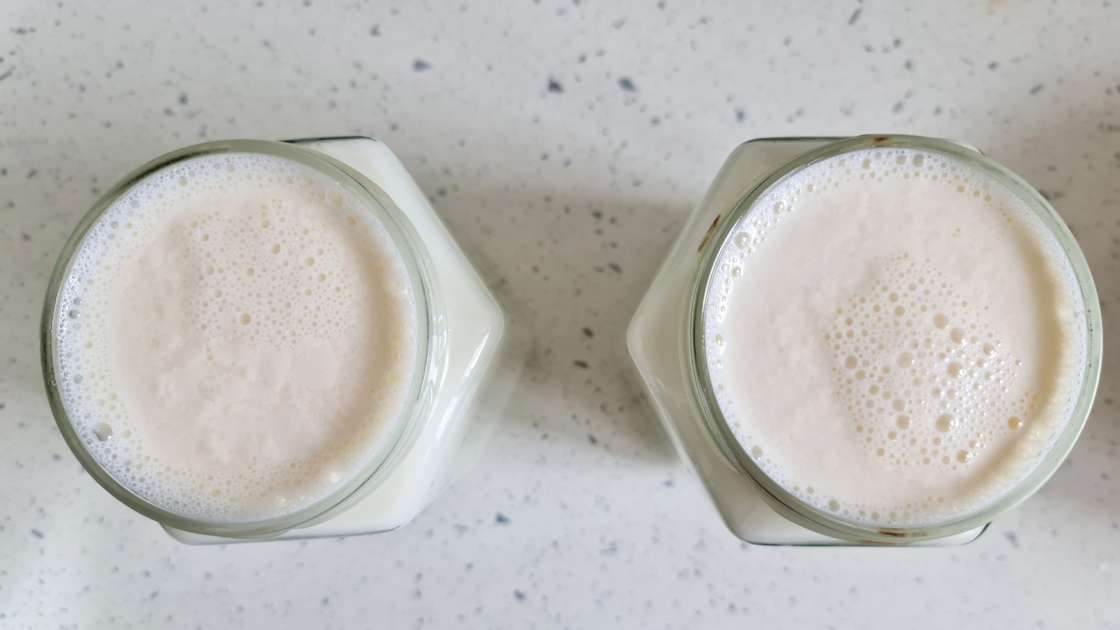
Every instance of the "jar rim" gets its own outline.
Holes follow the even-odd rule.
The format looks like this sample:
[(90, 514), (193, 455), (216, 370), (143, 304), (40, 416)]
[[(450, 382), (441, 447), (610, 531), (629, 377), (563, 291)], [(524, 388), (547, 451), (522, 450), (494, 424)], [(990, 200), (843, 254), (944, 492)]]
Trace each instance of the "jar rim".
[[(72, 452), (95, 481), (128, 507), (168, 527), (208, 535), (236, 538), (268, 537), (310, 523), (384, 480), (413, 442), (425, 422), (431, 397), (426, 393), (438, 370), (438, 330), (434, 315), (439, 297), (432, 281), (431, 263), (415, 228), (385, 191), (353, 168), (321, 152), (298, 146), (298, 141), (231, 139), (187, 146), (156, 157), (130, 172), (100, 197), (82, 217), (60, 252), (48, 285), (40, 326), (41, 364), (47, 396), (56, 424)], [(212, 155), (249, 153), (281, 158), (309, 167), (350, 191), (361, 201), (362, 209), (371, 213), (400, 255), (413, 297), (417, 327), (414, 363), (402, 416), (394, 419), (389, 440), (349, 479), (327, 495), (295, 511), (252, 521), (220, 521), (189, 517), (158, 506), (122, 484), (90, 453), (67, 412), (57, 380), (57, 333), (60, 299), (76, 256), (89, 233), (109, 208), (136, 186), (159, 171), (183, 161)]]
[[(687, 370), (706, 428), (726, 457), (759, 487), (765, 499), (784, 516), (807, 528), (840, 539), (884, 544), (912, 542), (949, 536), (982, 527), (999, 514), (1027, 499), (1058, 469), (1074, 445), (1088, 417), (1099, 381), (1103, 345), (1099, 301), (1088, 264), (1072, 233), (1047, 200), (1018, 175), (970, 147), (953, 141), (920, 136), (879, 134), (835, 139), (778, 167), (754, 187), (745, 192), (709, 236), (692, 289), (691, 312), (686, 321)], [(705, 311), (718, 258), (739, 222), (755, 208), (755, 203), (775, 185), (812, 164), (856, 150), (902, 148), (946, 154), (996, 179), (1024, 202), (1060, 245), (1072, 269), (1083, 301), (1086, 332), (1086, 356), (1079, 393), (1069, 418), (1044, 455), (1022, 479), (995, 500), (971, 514), (929, 526), (888, 527), (869, 525), (846, 519), (814, 507), (789, 492), (757, 466), (732, 432), (715, 396), (704, 343)], [(755, 140), (759, 141), (798, 140), (793, 138)]]

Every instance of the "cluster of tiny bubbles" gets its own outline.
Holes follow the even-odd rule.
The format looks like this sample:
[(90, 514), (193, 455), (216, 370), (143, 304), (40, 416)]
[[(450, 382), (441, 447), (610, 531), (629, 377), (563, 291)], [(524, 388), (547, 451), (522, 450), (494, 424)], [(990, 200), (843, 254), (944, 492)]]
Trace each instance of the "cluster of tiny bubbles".
[[(361, 277), (337, 274), (347, 253), (338, 246), (338, 239), (306, 224), (294, 207), (309, 200), (288, 195), (274, 197), (253, 212), (241, 214), (213, 212), (172, 228), (182, 232), (180, 241), (187, 244), (183, 256), (203, 262), (198, 272), (194, 322), (203, 332), (243, 334), (253, 341), (292, 346), (307, 335), (319, 335), (331, 330), (338, 331), (348, 324), (346, 307), (360, 290)], [(298, 190), (312, 196), (311, 202), (325, 202), (341, 208), (342, 195), (315, 186), (316, 182), (304, 175)], [(356, 223), (358, 217), (351, 215), (344, 219)]]
[[(335, 210), (338, 230), (354, 239), (372, 239), (374, 251), (390, 252), (395, 249), (384, 230), (352, 194), (325, 176), (293, 161), (261, 155), (232, 153), (181, 161), (147, 176), (111, 204), (91, 227), (76, 250), (59, 295), (55, 328), (56, 347), (55, 370), (59, 393), (73, 429), (89, 453), (117, 482), (153, 504), (178, 514), (215, 520), (247, 520), (293, 512), (324, 495), (320, 486), (337, 484), (351, 473), (342, 456), (355, 460), (361, 453), (362, 431), (373, 432), (367, 423), (355, 427), (355, 439), (346, 444), (333, 444), (302, 459), (279, 464), (245, 461), (235, 475), (218, 472), (207, 474), (167, 461), (148, 451), (139, 435), (145, 420), (132, 417), (110, 369), (114, 280), (134, 265), (148, 242), (169, 228), (182, 249), (171, 254), (191, 261), (199, 270), (190, 305), (194, 324), (209, 336), (240, 335), (256, 343), (293, 345), (301, 339), (347, 334), (355, 295), (367, 291), (360, 274), (338, 274), (355, 255), (347, 250), (347, 240), (319, 230), (300, 216), (299, 204), (326, 206)], [(233, 185), (284, 191), (255, 208), (226, 213), (216, 204), (225, 189)], [(213, 211), (193, 212), (186, 222), (167, 219), (179, 209), (211, 204)], [(391, 254), (375, 264), (399, 265)], [(218, 360), (208, 351), (207, 360)]]
[[(884, 262), (882, 276), (868, 291), (854, 295), (836, 308), (834, 325), (822, 335), (834, 358), (833, 377), (836, 391), (846, 407), (851, 425), (871, 455), (894, 469), (918, 467), (949, 472), (969, 467), (995, 437), (1022, 430), (1036, 410), (1036, 395), (1011, 396), (1019, 361), (982, 317), (983, 305), (971, 304), (955, 291), (951, 282), (933, 270), (928, 261), (916, 261), (906, 253)], [(944, 498), (930, 495), (917, 505), (906, 506), (900, 518), (910, 518), (909, 510), (925, 511)], [(871, 506), (843, 506), (845, 516), (853, 509), (871, 513)]]

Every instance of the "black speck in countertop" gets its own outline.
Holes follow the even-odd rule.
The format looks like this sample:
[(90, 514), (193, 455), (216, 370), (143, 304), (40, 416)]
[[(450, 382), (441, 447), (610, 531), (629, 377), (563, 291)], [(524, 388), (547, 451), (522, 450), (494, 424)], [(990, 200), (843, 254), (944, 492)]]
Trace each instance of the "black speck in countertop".
[(189, 101), (188, 95), (185, 93), (180, 93), (178, 97), (178, 103), (181, 105), (187, 105)]
[(369, 31), (369, 35), (373, 37), (377, 37), (381, 36), (380, 25), (375, 25), (371, 27)]
[(892, 42), (892, 46), (896, 49), (901, 47), (903, 40), (900, 38), (895, 38)]
[(547, 88), (549, 92), (554, 93), (563, 93), (564, 89), (563, 85), (558, 81), (554, 79), (550, 78), (547, 83)]
[(591, 433), (587, 434), (587, 438), (590, 444), (595, 445), (597, 445), (599, 441), (597, 437)]
[(904, 63), (904, 68), (908, 71), (912, 71), (913, 69), (913, 61), (909, 59), (907, 59)]
[(892, 112), (897, 114), (897, 113), (901, 112), (904, 107), (904, 102), (900, 100), (895, 103), (892, 107)]
[(422, 72), (427, 70), (431, 68), (431, 65), (426, 61), (422, 59), (416, 59), (413, 63), (413, 70), (417, 72)]
[(1012, 531), (1004, 532), (1004, 536), (1012, 547), (1018, 549), (1020, 545), (1019, 546), (1019, 541), (1016, 533)]
[(21, 234), (21, 239), (22, 241), (27, 242), (31, 240), (31, 235), (25, 232)]
[(31, 529), (30, 532), (35, 538), (42, 539), (44, 538), (44, 533), (37, 529)]
[(8, 78), (13, 74), (14, 70), (13, 68), (9, 68), (9, 69), (0, 74), (0, 81), (4, 80)]
[(498, 511), (495, 515), (495, 525), (507, 525), (511, 523), (511, 519), (502, 513)]
[(637, 89), (635, 85), (632, 80), (628, 77), (620, 77), (617, 82), (619, 86), (623, 91), (630, 92), (635, 92)]
[(858, 8), (853, 11), (848, 20), (848, 25), (851, 26), (857, 22), (861, 16), (862, 12), (862, 8)]
[(616, 273), (621, 273), (622, 271), (621, 267), (618, 263), (612, 262), (608, 263), (609, 268)]
[(1035, 85), (1029, 90), (1029, 94), (1035, 95), (1042, 91), (1044, 87), (1044, 85), (1040, 83)]
[(583, 327), (582, 330), (583, 335), (588, 338), (593, 338), (594, 336), (594, 331), (589, 327)]
[(993, 62), (989, 62), (987, 66), (989, 70), (997, 70), (1000, 64), (996, 61), (991, 61)]
[(26, 174), (27, 179), (31, 179), (35, 178), (38, 173), (37, 169), (32, 168), (28, 171), (27, 176)]
[(516, 589), (512, 592), (514, 597), (517, 601), (524, 601), (526, 598), (526, 594), (520, 590)]
[(740, 123), (744, 122), (746, 116), (746, 112), (740, 108), (736, 108), (734, 111), (736, 121)]
[(582, 360), (574, 360), (572, 364), (581, 369), (588, 369), (589, 365), (586, 361)]
[(14, 27), (10, 29), (13, 34), (20, 35), (25, 35), (35, 33), (37, 30), (33, 27)]

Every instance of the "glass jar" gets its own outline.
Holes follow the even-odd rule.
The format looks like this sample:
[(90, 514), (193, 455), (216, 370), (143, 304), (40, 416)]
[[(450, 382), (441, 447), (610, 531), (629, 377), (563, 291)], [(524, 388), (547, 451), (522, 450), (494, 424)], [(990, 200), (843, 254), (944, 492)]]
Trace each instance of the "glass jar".
[[(691, 463), (731, 532), (751, 543), (777, 545), (835, 545), (962, 544), (978, 537), (996, 515), (1015, 506), (1034, 492), (1057, 470), (1076, 440), (1088, 416), (1099, 378), (1102, 344), (1099, 302), (1087, 264), (1071, 233), (1046, 200), (1018, 176), (984, 156), (979, 150), (960, 143), (916, 136), (878, 135), (847, 138), (770, 138), (750, 141), (739, 146), (726, 161), (703, 200), (690, 216), (635, 313), (628, 330), (626, 343), (650, 403), (684, 461)], [(876, 527), (849, 522), (812, 508), (776, 483), (757, 467), (733, 435), (718, 406), (709, 377), (701, 334), (709, 278), (718, 254), (741, 217), (750, 212), (755, 201), (774, 184), (809, 164), (848, 152), (877, 147), (918, 149), (948, 154), (1004, 184), (1028, 205), (1057, 239), (1067, 255), (1082, 294), (1088, 343), (1081, 390), (1073, 414), (1046, 456), (1017, 485), (982, 512), (934, 527), (916, 528)]]
[[(432, 501), (458, 467), (456, 459), (475, 415), (498, 413), (516, 375), (507, 370), (495, 379), (495, 364), (518, 365), (504, 341), (507, 323), (500, 307), (399, 160), (382, 142), (362, 137), (312, 139), (283, 142), (240, 140), (205, 143), (166, 154), (137, 169), (108, 191), (83, 218), (64, 248), (50, 280), (41, 326), (41, 352), (48, 399), (62, 435), (83, 466), (97, 482), (132, 509), (159, 522), (176, 539), (196, 544), (268, 539), (332, 536), (389, 531), (407, 523)], [(315, 503), (290, 514), (251, 523), (225, 523), (186, 518), (155, 505), (129, 490), (104, 469), (87, 450), (66, 412), (57, 381), (57, 330), (65, 324), (59, 297), (70, 276), (73, 259), (87, 234), (111, 205), (142, 179), (179, 160), (221, 153), (259, 153), (298, 162), (325, 175), (360, 199), (399, 251), (416, 302), (417, 354), (405, 410), (391, 427), (385, 445), (369, 455), (360, 472)]]

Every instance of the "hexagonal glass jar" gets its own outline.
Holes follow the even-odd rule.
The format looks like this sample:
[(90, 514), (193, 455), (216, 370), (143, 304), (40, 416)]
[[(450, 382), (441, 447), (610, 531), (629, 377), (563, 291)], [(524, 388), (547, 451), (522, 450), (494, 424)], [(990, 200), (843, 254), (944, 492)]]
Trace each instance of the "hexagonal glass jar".
[[(627, 333), (627, 345), (650, 403), (680, 455), (697, 473), (728, 527), (737, 536), (756, 545), (947, 545), (967, 543), (982, 534), (994, 516), (1018, 504), (1041, 486), (1058, 467), (1072, 447), (1088, 415), (1098, 382), (1102, 347), (1099, 302), (1087, 264), (1071, 233), (1047, 202), (1025, 182), (972, 147), (956, 142), (921, 137), (880, 135), (849, 138), (766, 138), (743, 143), (729, 156), (703, 200), (691, 214), (634, 315)], [(850, 523), (817, 511), (783, 489), (754, 464), (730, 431), (709, 386), (699, 325), (712, 264), (740, 217), (749, 212), (755, 199), (776, 182), (804, 166), (838, 154), (872, 147), (916, 148), (946, 153), (994, 176), (1026, 202), (1065, 249), (1082, 293), (1088, 342), (1081, 392), (1072, 416), (1050, 450), (1031, 473), (987, 509), (962, 520), (927, 528), (876, 528)]]
[[(501, 308), (407, 171), (387, 145), (366, 137), (340, 137), (277, 142), (236, 140), (191, 146), (158, 158), (137, 170), (108, 192), (84, 218), (64, 249), (51, 280), (41, 328), (44, 375), (52, 409), (64, 438), (91, 476), (125, 504), (160, 523), (175, 538), (190, 545), (349, 535), (387, 531), (405, 525), (428, 505), (462, 467), (464, 446), (476, 452), (491, 416), (479, 426), (474, 422), (482, 404), (489, 415), (499, 410), (509, 392), (511, 374), (495, 375), (497, 364), (515, 365)], [(108, 205), (141, 178), (176, 160), (217, 152), (259, 152), (297, 161), (324, 173), (363, 197), (403, 255), (418, 303), (419, 365), (405, 414), (393, 427), (391, 445), (372, 454), (366, 468), (330, 495), (300, 511), (259, 522), (230, 524), (190, 520), (153, 505), (116, 481), (84, 448), (61, 400), (55, 376), (55, 330), (59, 323), (58, 295), (69, 274), (70, 260), (88, 231)]]

